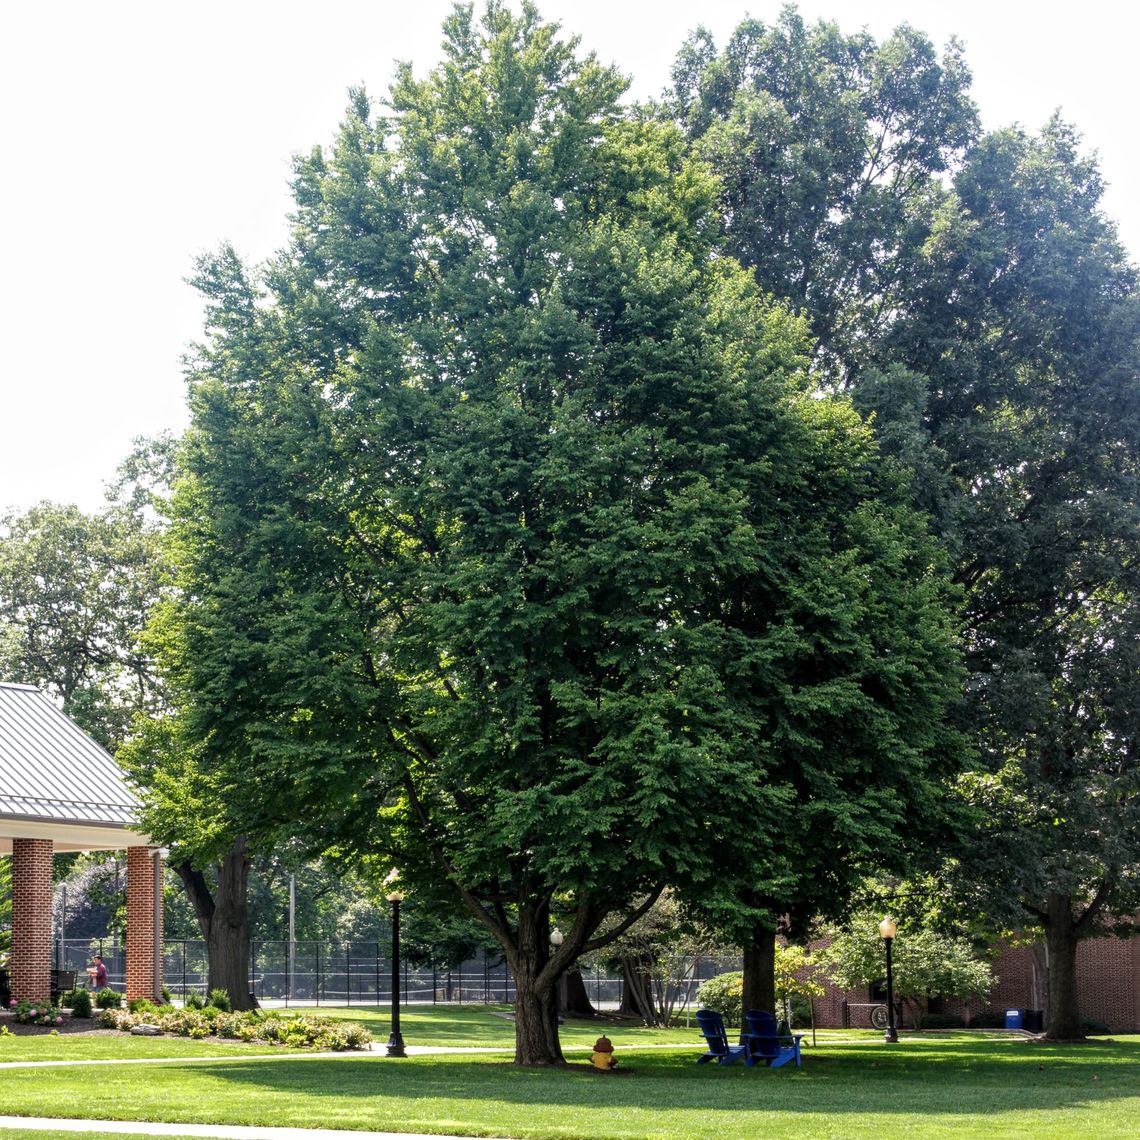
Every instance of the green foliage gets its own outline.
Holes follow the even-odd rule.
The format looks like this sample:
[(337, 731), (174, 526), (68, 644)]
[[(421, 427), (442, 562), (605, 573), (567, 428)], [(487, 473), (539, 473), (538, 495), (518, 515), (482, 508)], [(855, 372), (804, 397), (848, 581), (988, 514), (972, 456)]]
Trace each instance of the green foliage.
[(114, 1009), (118, 1009), (122, 1006), (123, 1000), (123, 995), (108, 987), (95, 991), (94, 1000), (96, 1007), (103, 1010)]
[(17, 1023), (41, 1026), (56, 1026), (63, 1023), (64, 1018), (61, 1010), (50, 1003), (24, 1000), (14, 1004), (12, 1010), (13, 1018)]
[(102, 1024), (125, 1032), (140, 1024), (152, 1025), (169, 1034), (200, 1040), (208, 1037), (275, 1044), (293, 1048), (340, 1051), (366, 1049), (373, 1039), (369, 1030), (358, 1024), (310, 1015), (266, 1015), (259, 1012), (234, 1012), (213, 1005), (200, 1009), (185, 1007), (181, 1009), (141, 1003), (137, 1010), (106, 1010), (102, 1017)]
[(73, 989), (64, 993), (60, 999), (63, 1006), (70, 1009), (74, 1018), (89, 1019), (92, 1015), (92, 1002), (90, 992), (85, 989)]
[(678, 55), (666, 107), (690, 137), (696, 152), (712, 164), (720, 176), (728, 250), (754, 271), (762, 288), (787, 299), (810, 320), (819, 364), (832, 376), (852, 379), (922, 280), (917, 270), (934, 215), (945, 196), (941, 177), (978, 133), (977, 113), (968, 95), (970, 73), (954, 40), (939, 58), (926, 35), (905, 24), (879, 44), (865, 31), (844, 35), (834, 23), (821, 21), (811, 26), (789, 5), (771, 25), (744, 19), (719, 54), (708, 32), (696, 31)]
[(183, 1004), (183, 1008), (190, 1010), (202, 1010), (206, 1005), (206, 1001), (204, 997), (195, 991), (191, 991), (186, 997)]
[(739, 972), (728, 972), (716, 976), (703, 983), (697, 993), (698, 1007), (712, 1010), (721, 1014), (727, 1025), (738, 1026), (742, 1025), (742, 1007), (743, 975)]
[(223, 1012), (231, 1012), (232, 1006), (229, 994), (225, 989), (214, 988), (209, 992), (208, 1006), (219, 1010)]
[(7, 680), (37, 685), (60, 700), (64, 711), (104, 746), (113, 751), (126, 736), (134, 713), (155, 708), (158, 697), (151, 660), (139, 650), (137, 639), (149, 608), (159, 594), (159, 566), (156, 529), (138, 514), (114, 504), (91, 516), (72, 506), (62, 506), (44, 502), (19, 515), (0, 517), (0, 675)]
[[(967, 1001), (981, 1001), (987, 997), (994, 981), (989, 964), (977, 957), (972, 947), (963, 940), (920, 928), (901, 928), (892, 946), (894, 992), (896, 999), (910, 1005), (916, 1021), (929, 997), (954, 997)], [(833, 981), (843, 989), (865, 987), (880, 981), (885, 975), (885, 945), (878, 929), (879, 916), (866, 913), (854, 916), (847, 928), (833, 932), (831, 943), (816, 955)]]
[(143, 998), (131, 999), (127, 1004), (128, 1011), (133, 1014), (145, 1015), (157, 1012), (166, 1008), (157, 1004), (149, 999)]

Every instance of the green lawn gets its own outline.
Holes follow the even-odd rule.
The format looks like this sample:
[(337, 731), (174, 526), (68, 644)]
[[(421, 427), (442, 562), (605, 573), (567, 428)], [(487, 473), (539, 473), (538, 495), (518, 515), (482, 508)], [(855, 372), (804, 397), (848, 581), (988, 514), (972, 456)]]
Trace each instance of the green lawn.
[[(682, 1138), (696, 1140), (773, 1133), (808, 1137), (919, 1136), (1132, 1137), (1140, 1131), (1140, 1036), (1064, 1048), (964, 1033), (905, 1038), (898, 1047), (885, 1046), (876, 1035), (845, 1043), (823, 1036), (800, 1070), (696, 1066), (692, 1050), (638, 1047), (672, 1039), (693, 1042), (696, 1034), (609, 1027), (625, 1072), (595, 1075), (581, 1058), (567, 1070), (520, 1071), (496, 1055), (434, 1056), (388, 1059), (382, 1055), (263, 1060), (225, 1051), (230, 1060), (99, 1067), (97, 1080), (83, 1067), (0, 1070), (0, 1111), (18, 1114), (186, 1122), (313, 1126), (545, 1138)], [(440, 1009), (409, 1012), (403, 1025), (408, 1043), (509, 1044), (510, 1023), (479, 1010)], [(569, 1025), (565, 1043), (589, 1044), (597, 1034), (597, 1025)], [(86, 1043), (101, 1050), (84, 1054), (82, 1038), (53, 1038), (79, 1056), (105, 1056), (105, 1039)], [(164, 1042), (123, 1038), (123, 1050), (160, 1045)], [(0, 1041), (0, 1060), (16, 1040), (22, 1053), (35, 1038)], [(386, 1039), (388, 1022), (381, 1017), (372, 1028)]]

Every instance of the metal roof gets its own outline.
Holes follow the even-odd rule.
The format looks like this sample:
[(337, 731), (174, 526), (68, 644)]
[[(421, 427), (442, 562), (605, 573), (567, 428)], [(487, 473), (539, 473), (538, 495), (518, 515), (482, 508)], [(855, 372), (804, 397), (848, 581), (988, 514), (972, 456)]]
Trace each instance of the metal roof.
[(113, 757), (75, 724), (40, 690), (32, 686), (0, 682), (0, 818), (34, 821), (47, 824), (81, 823), (115, 827), (134, 826), (140, 804)]

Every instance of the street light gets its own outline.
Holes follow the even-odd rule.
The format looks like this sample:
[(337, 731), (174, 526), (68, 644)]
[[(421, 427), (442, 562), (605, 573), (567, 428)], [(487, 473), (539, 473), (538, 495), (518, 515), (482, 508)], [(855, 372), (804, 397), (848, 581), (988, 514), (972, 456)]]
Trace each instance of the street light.
[[(560, 976), (554, 987), (554, 1010), (556, 1022), (561, 1023), (560, 1009), (563, 1004), (561, 990), (564, 978)], [(551, 931), (549, 937), (550, 946), (553, 953), (557, 953), (564, 941), (564, 935), (556, 925)]]
[(893, 996), (892, 943), (897, 931), (897, 926), (893, 919), (887, 916), (879, 923), (879, 932), (884, 941), (886, 949), (886, 978), (887, 1000), (888, 1026), (885, 1033), (885, 1043), (898, 1043), (898, 1035), (895, 1023), (895, 1012)]
[(398, 886), (398, 871), (394, 870), (387, 876), (385, 883), (389, 888), (385, 898), (392, 904), (392, 998), (391, 1031), (387, 1046), (387, 1057), (406, 1057), (405, 1045), (400, 1030), (400, 1011), (399, 990), (400, 972), (399, 949), (399, 927), (400, 905), (405, 896)]

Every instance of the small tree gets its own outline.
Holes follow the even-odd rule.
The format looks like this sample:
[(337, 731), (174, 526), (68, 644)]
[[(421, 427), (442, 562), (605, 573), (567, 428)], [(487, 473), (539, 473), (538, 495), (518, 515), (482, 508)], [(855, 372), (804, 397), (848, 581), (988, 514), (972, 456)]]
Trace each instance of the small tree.
[[(940, 934), (928, 929), (905, 930), (895, 940), (892, 950), (894, 996), (911, 1012), (911, 1023), (919, 1029), (923, 1004), (931, 997), (952, 997), (967, 1001), (987, 998), (994, 980), (989, 963), (979, 959), (966, 940)], [(831, 979), (844, 990), (874, 984), (884, 978), (885, 948), (878, 930), (878, 916), (862, 913), (854, 917), (846, 929), (834, 933), (832, 943), (818, 955)]]
[(613, 948), (623, 976), (623, 1012), (642, 1017), (648, 1025), (668, 1026), (679, 1002), (685, 1006), (700, 956), (710, 953), (712, 937), (709, 932), (686, 915), (676, 896), (667, 890), (638, 922), (615, 943)]
[(824, 987), (817, 979), (817, 962), (811, 959), (808, 953), (802, 946), (794, 945), (778, 946), (776, 947), (774, 975), (776, 999), (786, 1021), (791, 1025), (793, 1021), (793, 1001), (798, 998), (809, 1002), (824, 995)]

